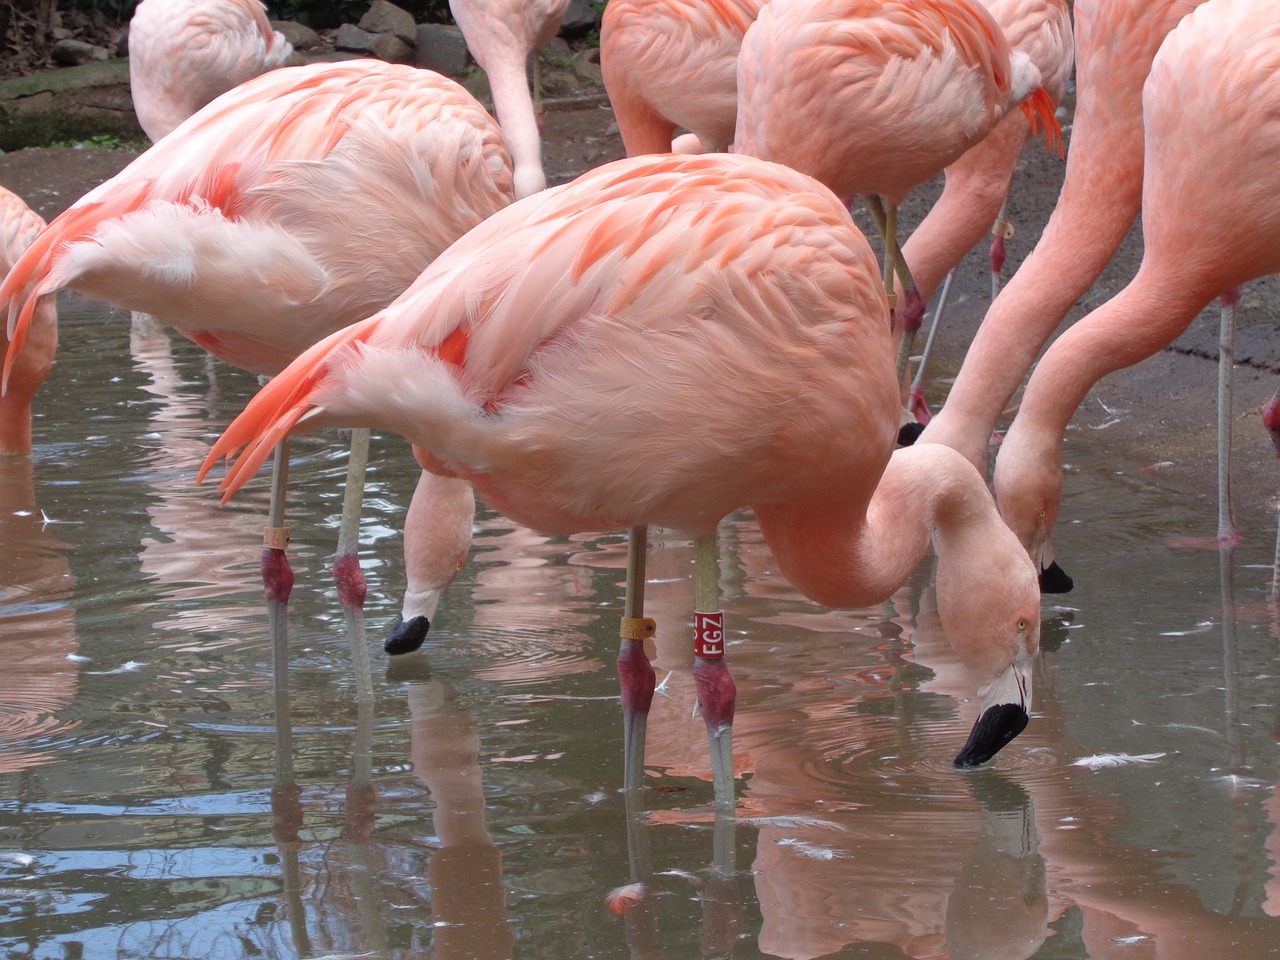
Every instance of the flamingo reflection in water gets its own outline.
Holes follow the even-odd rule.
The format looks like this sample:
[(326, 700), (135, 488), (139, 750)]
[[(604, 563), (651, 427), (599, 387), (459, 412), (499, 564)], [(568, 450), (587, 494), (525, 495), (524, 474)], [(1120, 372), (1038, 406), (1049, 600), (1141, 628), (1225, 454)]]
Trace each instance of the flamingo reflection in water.
[[(752, 772), (745, 785), (738, 831), (756, 829), (755, 860), (736, 879), (753, 884), (762, 919), (758, 944), (762, 954), (792, 958), (824, 957), (855, 944), (889, 944), (903, 956), (1026, 960), (1050, 938), (1079, 938), (1090, 957), (1119, 959), (1134, 954), (1169, 960), (1214, 956), (1270, 957), (1280, 921), (1207, 907), (1195, 889), (1167, 872), (1173, 853), (1127, 844), (1117, 838), (1131, 816), (1087, 768), (1073, 764), (1080, 751), (1069, 739), (1067, 712), (1050, 690), (1038, 701), (1037, 724), (1007, 768), (955, 773), (938, 750), (948, 728), (967, 726), (975, 709), (967, 672), (945, 637), (932, 590), (915, 580), (894, 595), (884, 612), (815, 612), (771, 573), (773, 560), (749, 522), (737, 521), (726, 538), (726, 580), (741, 586), (732, 603), (753, 621), (753, 639), (735, 649), (743, 710), (739, 717), (734, 759)], [(659, 631), (656, 663), (676, 670), (650, 718), (649, 784), (669, 785), (673, 777), (708, 774), (683, 735), (693, 697), (687, 665), (680, 664), (680, 640)], [(649, 605), (660, 614), (680, 607), (683, 584), (670, 575), (691, 563), (691, 550), (683, 543), (653, 547)], [(656, 877), (640, 868), (644, 889), (633, 888), (627, 905), (658, 930), (668, 895), (688, 893), (690, 879), (670, 873)], [(685, 832), (702, 818), (696, 811), (661, 806), (646, 813), (638, 851), (661, 851), (672, 827)], [(1235, 858), (1254, 870), (1241, 878), (1248, 899), (1267, 903), (1275, 887), (1255, 854)], [(1280, 869), (1275, 832), (1264, 841), (1275, 871)], [(701, 879), (707, 864), (694, 860), (686, 870)], [(1257, 837), (1241, 823), (1232, 833)]]
[(14, 774), (56, 759), (48, 745), (73, 726), (58, 715), (73, 702), (78, 688), (77, 641), (74, 607), (70, 604), (76, 584), (67, 559), (72, 548), (58, 536), (63, 528), (48, 521), (35, 498), (35, 466), (28, 457), (0, 456), (0, 674), (5, 678), (0, 687), (0, 774)]

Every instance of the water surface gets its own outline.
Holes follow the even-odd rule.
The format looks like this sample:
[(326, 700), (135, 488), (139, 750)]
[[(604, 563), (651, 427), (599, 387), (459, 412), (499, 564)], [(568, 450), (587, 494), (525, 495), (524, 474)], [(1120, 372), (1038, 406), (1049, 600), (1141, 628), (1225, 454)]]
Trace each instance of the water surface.
[[(723, 588), (739, 695), (736, 745), (740, 804), (735, 824), (712, 816), (704, 730), (693, 709), (686, 624), (692, 604), (690, 543), (655, 531), (648, 610), (661, 624), (655, 663), (665, 683), (650, 720), (647, 789), (631, 830), (621, 794), (621, 727), (613, 662), (626, 548), (621, 534), (549, 539), (482, 512), (471, 560), (448, 595), (423, 653), (389, 661), (374, 647), (376, 705), (358, 706), (340, 610), (328, 575), (346, 457), (339, 437), (303, 438), (294, 448), (291, 724), (276, 725), (258, 556), (266, 499), (265, 475), (224, 509), (192, 477), (211, 440), (254, 392), (256, 381), (118, 313), (68, 300), (58, 368), (40, 397), (34, 460), (0, 460), (0, 948), (10, 958), (507, 957), (1232, 958), (1280, 957), (1280, 781), (1276, 612), (1271, 593), (1271, 515), (1239, 516), (1248, 537), (1232, 557), (1174, 545), (1175, 538), (1214, 532), (1206, 506), (1171, 497), (1097, 437), (1073, 438), (1059, 554), (1078, 582), (1076, 593), (1044, 601), (1045, 648), (1031, 727), (985, 770), (961, 773), (948, 766), (974, 718), (973, 691), (940, 632), (926, 568), (880, 608), (831, 612), (806, 602), (779, 579), (749, 514), (722, 524)], [(373, 643), (395, 615), (403, 579), (398, 532), (416, 474), (405, 443), (376, 439), (362, 539)], [(608, 893), (641, 882), (638, 904), (621, 918), (605, 906)], [(1102, 767), (1115, 754), (1146, 758)]]

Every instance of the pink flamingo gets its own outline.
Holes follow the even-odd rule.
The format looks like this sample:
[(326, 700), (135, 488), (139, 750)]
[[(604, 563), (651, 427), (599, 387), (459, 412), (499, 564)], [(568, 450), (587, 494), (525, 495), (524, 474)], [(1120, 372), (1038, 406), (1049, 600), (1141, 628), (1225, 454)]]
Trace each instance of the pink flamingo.
[[(265, 387), (211, 449), (200, 476), (220, 458), (248, 446), (222, 481), (228, 497), (250, 479), (276, 442), (295, 432), (340, 424), (384, 425), (410, 438), (433, 471), (467, 480), (495, 509), (534, 529), (559, 534), (653, 523), (697, 536), (697, 675), (719, 804), (731, 804), (733, 685), (724, 664), (714, 530), (725, 513), (750, 504), (782, 574), (808, 597), (826, 605), (855, 606), (880, 602), (903, 582), (933, 543), (938, 555), (939, 611), (979, 690), (982, 714), (956, 764), (984, 762), (1025, 726), (1030, 705), (1030, 664), (1038, 649), (1039, 597), (1032, 564), (997, 514), (983, 480), (962, 457), (935, 447), (894, 451), (899, 406), (885, 296), (873, 253), (834, 194), (789, 168), (735, 155), (634, 157), (603, 166), (568, 185), (518, 202), (471, 231), (437, 259), (392, 306), (312, 347)], [(646, 713), (654, 680), (647, 661), (624, 679), (623, 702), (631, 721)], [(628, 721), (628, 771), (638, 742)]]
[[(39, 306), (32, 316), (27, 348), (9, 376), (9, 390), (0, 393), (0, 455), (30, 455), (32, 446), (31, 415), (32, 399), (52, 368), (57, 344), (56, 304), (50, 300)], [(0, 186), (0, 275), (7, 275), (21, 255), (45, 226), (43, 219), (27, 207), (22, 198)], [(0, 336), (0, 345), (8, 350), (9, 342), (7, 334)]]
[(600, 30), (601, 62), (606, 87), (628, 156), (671, 151), (677, 126), (689, 131), (699, 141), (692, 153), (704, 150), (727, 151), (733, 140), (737, 109), (737, 60), (743, 36), (766, 0), (612, 0), (605, 9)]
[[(738, 66), (738, 114), (734, 150), (787, 164), (818, 179), (841, 196), (866, 195), (886, 240), (885, 282), (892, 296), (894, 272), (907, 273), (896, 239), (897, 207), (910, 191), (951, 164), (982, 139), (1016, 106), (1044, 123), (1052, 141), (1059, 130), (1040, 72), (1025, 53), (1012, 53), (1001, 29), (977, 0), (777, 0), (763, 7), (744, 38)], [(925, 306), (909, 276), (904, 284), (903, 334), (898, 365), (902, 374)]]
[[(1275, 172), (1280, 161), (1280, 131), (1273, 118), (1280, 113), (1280, 19), (1269, 0), (1211, 0), (1188, 15), (1169, 35), (1154, 60), (1144, 88), (1145, 147), (1142, 213), (1144, 256), (1135, 279), (1111, 300), (1075, 324), (1050, 347), (1030, 378), (1018, 413), (1000, 449), (993, 478), (1001, 511), (1042, 571), (1053, 565), (1052, 536), (1062, 497), (1062, 438), (1069, 420), (1091, 386), (1104, 375), (1144, 359), (1171, 343), (1214, 298), (1248, 280), (1280, 271), (1280, 193)], [(1204, 240), (1215, 236), (1231, 236), (1230, 244)]]
[(282, 34), (273, 30), (260, 0), (140, 0), (131, 20), (128, 39), (131, 96), (139, 123), (151, 141), (157, 141), (220, 94), (264, 72), (285, 65), (293, 50)]
[[(1077, 99), (1063, 187), (1058, 202), (1038, 243), (993, 303), (968, 350), (960, 373), (942, 408), (928, 424), (918, 442), (943, 443), (957, 449), (981, 470), (986, 468), (988, 443), (998, 420), (1046, 340), (1110, 261), (1139, 212), (1142, 188), (1143, 153), (1142, 86), (1160, 43), (1185, 15), (1205, 0), (1077, 0), (1074, 9), (1076, 24)], [(1070, 579), (1056, 567), (1048, 589), (1069, 589)]]
[[(499, 128), (463, 87), (432, 72), (373, 60), (280, 69), (243, 84), (214, 101), (112, 178), (90, 192), (51, 223), (19, 259), (0, 287), (0, 303), (9, 306), (9, 344), (4, 370), (6, 385), (33, 390), (22, 378), (30, 338), (39, 357), (49, 335), (38, 319), (57, 291), (65, 288), (153, 316), (184, 334), (221, 359), (269, 377), (318, 339), (388, 304), (454, 239), (512, 199), (511, 169)], [(420, 483), (406, 523), (410, 574), (404, 618), (413, 628), (388, 640), (393, 649), (417, 647), (438, 593), (447, 585), (467, 547), (442, 560), (438, 552), (470, 537), (469, 488), (454, 482), (448, 511), (435, 512), (426, 498), (449, 482), (431, 475)], [(356, 437), (335, 574), (354, 639), (364, 588), (355, 550), (367, 433)], [(271, 610), (283, 638), (283, 609), (293, 579), (282, 551), (287, 537), (279, 522), (287, 455), (281, 452), (279, 494), (274, 500), (263, 563)], [(416, 530), (441, 524), (443, 517), (457, 529), (452, 539), (439, 538), (433, 551), (422, 551)]]
[[(941, 195), (901, 249), (923, 301), (930, 302), (943, 280), (988, 232), (993, 233), (991, 249), (993, 297), (997, 294), (998, 276), (1005, 260), (1005, 237), (1013, 228), (1007, 223), (1005, 210), (1015, 168), (1024, 143), (1035, 133), (1027, 116), (1019, 111), (1008, 113), (983, 140), (946, 168), (946, 185)], [(1067, 0), (982, 0), (1004, 33), (1012, 50), (1025, 53), (1040, 71), (1043, 87), (1055, 105), (1061, 102), (1074, 60), (1074, 44)], [(912, 388), (911, 407), (922, 425), (930, 417), (923, 399), (924, 361), (920, 362)], [(936, 308), (933, 323), (937, 325), (942, 304)]]
[[(541, 160), (540, 127), (540, 89), (531, 94), (526, 71), (530, 56), (555, 38), (569, 0), (450, 0), (449, 7), (456, 23), (462, 30), (472, 56), (488, 76), (495, 112), (505, 137), (514, 167), (516, 197), (523, 197), (544, 189), (547, 183)], [(538, 87), (538, 64), (534, 60), (534, 85)]]

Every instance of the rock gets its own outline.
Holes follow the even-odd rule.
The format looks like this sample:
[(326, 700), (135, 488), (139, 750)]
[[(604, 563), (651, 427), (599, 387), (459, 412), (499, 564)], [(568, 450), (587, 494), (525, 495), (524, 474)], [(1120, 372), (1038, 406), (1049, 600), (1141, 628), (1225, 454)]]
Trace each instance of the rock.
[(411, 14), (387, 0), (373, 0), (369, 9), (360, 20), (358, 25), (360, 29), (372, 33), (393, 35), (401, 40), (407, 46), (416, 42), (416, 27), (414, 19)]
[(413, 48), (397, 36), (389, 33), (379, 35), (372, 51), (374, 57), (390, 62), (407, 62), (413, 54)]
[(56, 42), (51, 49), (51, 58), (57, 63), (64, 66), (74, 66), (99, 61), (105, 61), (111, 59), (111, 52), (105, 48), (73, 39), (64, 39)]
[(585, 0), (570, 0), (560, 27), (559, 35), (569, 38), (574, 39), (583, 37), (591, 31), (600, 28), (600, 16), (592, 6)]
[(343, 24), (338, 29), (334, 39), (335, 48), (339, 50), (351, 51), (371, 56), (376, 45), (381, 35), (363, 30), (352, 24)]
[(416, 31), (416, 43), (413, 62), (418, 68), (429, 69), (450, 76), (457, 76), (465, 70), (468, 64), (468, 51), (465, 40), (460, 29), (453, 25), (435, 24), (419, 24)]
[(552, 39), (540, 52), (545, 57), (562, 57), (567, 58), (572, 56), (572, 49), (568, 43), (564, 38), (557, 36)]
[(602, 68), (598, 62), (593, 62), (585, 55), (575, 61), (573, 71), (576, 78), (585, 86), (594, 86), (600, 88), (604, 87)]
[(316, 31), (305, 25), (292, 21), (271, 21), (272, 28), (282, 34), (296, 51), (310, 50), (325, 47), (325, 42)]

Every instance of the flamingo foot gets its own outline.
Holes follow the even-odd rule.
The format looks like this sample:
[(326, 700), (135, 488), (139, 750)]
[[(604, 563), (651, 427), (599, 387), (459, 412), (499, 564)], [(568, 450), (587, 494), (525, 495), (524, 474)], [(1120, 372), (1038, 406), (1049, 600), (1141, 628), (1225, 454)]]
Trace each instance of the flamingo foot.
[(385, 653), (394, 656), (414, 652), (422, 647), (430, 629), (430, 621), (426, 616), (418, 615), (406, 621), (402, 616), (398, 616), (383, 644)]

